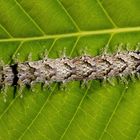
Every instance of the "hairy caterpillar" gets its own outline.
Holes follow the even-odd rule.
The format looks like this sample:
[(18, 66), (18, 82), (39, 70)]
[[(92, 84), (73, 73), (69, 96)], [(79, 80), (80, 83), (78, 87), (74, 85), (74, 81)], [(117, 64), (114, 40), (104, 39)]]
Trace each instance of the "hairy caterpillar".
[(112, 54), (113, 55), (106, 54), (94, 57), (85, 55), (80, 57), (70, 58), (65, 57), (61, 58), (53, 59), (47, 58), (42, 60), (29, 62), (29, 61), (9, 65), (1, 66), (0, 69), (0, 86), (1, 88), (7, 85), (11, 86), (13, 85), (17, 86), (18, 85), (22, 86), (23, 85), (32, 85), (39, 82), (47, 84), (54, 82), (63, 82), (75, 80), (85, 80), (102, 79), (119, 76), (127, 76), (133, 74), (139, 74), (140, 70), (140, 52), (138, 51), (123, 51), (125, 52), (120, 52)]

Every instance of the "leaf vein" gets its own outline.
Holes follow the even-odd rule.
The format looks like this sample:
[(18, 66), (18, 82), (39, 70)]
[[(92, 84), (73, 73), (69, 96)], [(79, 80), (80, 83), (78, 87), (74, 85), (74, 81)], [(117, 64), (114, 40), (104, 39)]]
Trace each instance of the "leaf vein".
[(103, 6), (99, 0), (96, 0), (99, 5), (108, 19), (112, 24), (115, 28), (119, 28), (117, 26), (111, 17)]
[(136, 27), (131, 27), (121, 28), (107, 29), (103, 30), (89, 31), (84, 31), (73, 33), (60, 34), (48, 35), (37, 37), (31, 37), (17, 38), (1, 39), (0, 38), (0, 42), (4, 42), (19, 41), (30, 41), (37, 40), (52, 39), (54, 38), (57, 39), (70, 37), (81, 36), (79, 37), (83, 36), (96, 35), (105, 34), (109, 34), (109, 33), (113, 34), (118, 33), (136, 32), (140, 32), (140, 26)]
[(0, 24), (1, 29), (11, 38), (13, 38), (13, 37), (4, 27)]
[(101, 140), (103, 138), (104, 134), (109, 126), (111, 122), (111, 121), (113, 118), (122, 100), (126, 92), (126, 88), (125, 88), (122, 93), (118, 101), (117, 102), (115, 107), (107, 122), (107, 123), (104, 128), (104, 129), (101, 134), (99, 138), (99, 140)]
[(43, 35), (45, 36), (46, 34), (37, 23), (25, 10), (17, 0), (15, 0), (15, 2), (19, 7), (22, 11), (32, 22)]
[(69, 13), (62, 3), (58, 0), (57, 1), (61, 7), (67, 15), (72, 22), (74, 24), (78, 31), (80, 31), (80, 29), (78, 25), (71, 15)]
[(87, 89), (84, 94), (84, 95), (81, 100), (76, 109), (76, 110), (73, 115), (71, 119), (63, 133), (60, 138), (60, 140), (62, 140), (66, 134), (73, 121), (77, 114), (79, 109), (83, 102), (86, 96), (91, 85), (91, 82), (89, 86)]

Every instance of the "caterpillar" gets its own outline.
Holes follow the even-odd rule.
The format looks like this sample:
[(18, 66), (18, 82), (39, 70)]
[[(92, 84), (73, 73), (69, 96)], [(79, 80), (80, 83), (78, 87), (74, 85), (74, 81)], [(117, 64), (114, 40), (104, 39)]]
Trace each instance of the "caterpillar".
[(1, 88), (8, 85), (9, 86), (15, 86), (20, 85), (18, 86), (27, 85), (32, 85), (39, 82), (42, 83), (46, 84), (46, 85), (53, 82), (60, 82), (75, 81), (86, 80), (103, 79), (120, 76), (127, 76), (132, 74), (136, 74), (139, 75), (140, 71), (140, 51), (125, 51), (123, 52), (119, 52), (112, 54), (105, 54), (93, 57), (92, 56), (84, 55), (79, 57), (71, 58), (64, 57), (55, 59), (47, 58), (37, 61), (28, 61), (20, 63), (11, 64), (11, 65), (0, 66), (0, 86)]

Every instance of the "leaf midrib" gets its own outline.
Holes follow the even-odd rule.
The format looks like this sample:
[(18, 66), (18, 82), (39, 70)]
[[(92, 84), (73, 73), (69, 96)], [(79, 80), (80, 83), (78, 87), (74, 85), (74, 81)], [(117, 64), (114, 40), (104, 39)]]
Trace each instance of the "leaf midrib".
[(0, 39), (0, 42), (4, 42), (19, 41), (28, 41), (39, 40), (50, 39), (54, 39), (54, 38), (56, 39), (69, 37), (82, 36), (94, 35), (107, 34), (113, 34), (111, 33), (115, 34), (118, 33), (133, 32), (139, 32), (140, 30), (140, 26), (136, 26), (138, 27), (131, 27), (121, 28), (105, 29), (101, 30), (87, 31), (83, 31), (72, 33), (59, 34), (47, 35), (43, 36), (31, 37), (20, 37), (12, 38)]

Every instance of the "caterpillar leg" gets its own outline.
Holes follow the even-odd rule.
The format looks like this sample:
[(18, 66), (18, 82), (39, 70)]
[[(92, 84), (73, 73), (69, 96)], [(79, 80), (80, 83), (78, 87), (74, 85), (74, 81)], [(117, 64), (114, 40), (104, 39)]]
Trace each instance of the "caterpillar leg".
[(60, 89), (65, 91), (68, 83), (70, 81), (68, 80), (64, 80), (61, 82), (59, 82), (59, 87)]
[(135, 51), (139, 51), (140, 49), (140, 42), (139, 42), (136, 44)]
[(25, 87), (24, 85), (21, 85), (19, 89), (18, 95), (19, 93), (20, 98), (23, 98), (23, 91)]
[(7, 100), (6, 98), (7, 96), (8, 86), (7, 85), (3, 85), (1, 89), (1, 94), (2, 92), (4, 102), (8, 101)]
[(12, 57), (12, 62), (14, 63), (18, 63), (19, 61), (18, 57), (20, 56), (20, 53), (16, 53), (18, 54), (14, 54)]
[(140, 81), (140, 73), (139, 74), (137, 71), (136, 76)]
[(32, 54), (31, 51), (28, 55), (28, 58), (27, 56), (28, 61), (32, 61)]
[(109, 47), (108, 43), (107, 46), (106, 44), (104, 48), (102, 48), (101, 53), (101, 58), (103, 59), (107, 58), (106, 57), (109, 53), (108, 54)]
[(36, 91), (36, 85), (37, 83), (33, 81), (32, 80), (30, 87), (31, 85), (31, 91), (34, 92)]
[(18, 85), (19, 91), (18, 89), (18, 94), (20, 98), (23, 98), (23, 91), (26, 87), (26, 85), (19, 81), (18, 80)]
[(42, 88), (43, 86), (43, 91), (46, 91), (47, 88), (51, 90), (51, 87), (49, 82), (47, 81), (44, 82)]
[(5, 65), (3, 60), (0, 60), (0, 67), (3, 67)]
[(124, 45), (125, 44), (121, 43), (117, 46), (117, 54), (121, 54), (119, 53), (123, 51), (123, 47)]
[(129, 43), (127, 43), (125, 47), (125, 50), (128, 51), (129, 51), (131, 47)]
[(102, 80), (102, 85), (104, 86), (108, 83), (113, 86), (114, 86), (114, 85), (110, 78), (108, 78), (104, 76)]
[(106, 78), (106, 82), (110, 84), (111, 86), (115, 86), (115, 84), (112, 78)]
[(125, 84), (128, 89), (128, 83), (129, 83), (125, 76), (124, 77), (121, 73), (119, 76), (121, 83)]
[(62, 52), (62, 57), (65, 58), (66, 58), (66, 48), (65, 46)]
[(83, 48), (79, 51), (80, 55), (84, 56), (88, 56), (88, 49), (86, 45), (84, 48)]
[(136, 75), (133, 71), (130, 76), (131, 80), (134, 82), (136, 82)]
[(48, 50), (46, 49), (45, 48), (44, 52), (39, 55), (40, 60), (41, 59), (45, 59), (43, 60), (48, 59)]
[(102, 55), (106, 56), (108, 53), (109, 47), (108, 43), (107, 46), (106, 44), (102, 51)]
[(64, 47), (62, 51), (61, 49), (58, 53), (58, 57), (62, 58), (66, 58), (67, 57), (66, 54), (66, 47)]
[(80, 82), (80, 87), (83, 88), (88, 88), (89, 82), (89, 80), (85, 79), (81, 81)]

